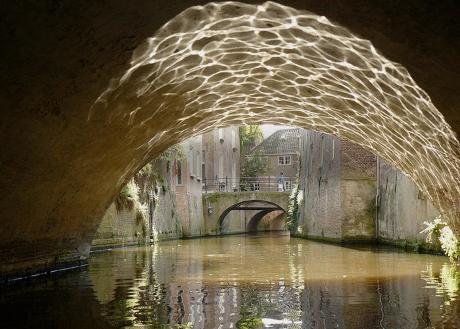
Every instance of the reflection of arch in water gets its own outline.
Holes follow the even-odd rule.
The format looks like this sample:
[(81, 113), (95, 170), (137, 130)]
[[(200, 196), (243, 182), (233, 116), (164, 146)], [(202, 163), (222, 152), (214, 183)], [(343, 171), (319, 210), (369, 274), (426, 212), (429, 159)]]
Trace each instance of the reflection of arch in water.
[(266, 212), (267, 214), (273, 211), (280, 211), (287, 212), (282, 207), (277, 204), (270, 201), (262, 200), (246, 200), (235, 204), (225, 209), (219, 217), (218, 224), (219, 231), (222, 235), (222, 228), (224, 221), (228, 214), (232, 211), (249, 211), (260, 210), (260, 212)]

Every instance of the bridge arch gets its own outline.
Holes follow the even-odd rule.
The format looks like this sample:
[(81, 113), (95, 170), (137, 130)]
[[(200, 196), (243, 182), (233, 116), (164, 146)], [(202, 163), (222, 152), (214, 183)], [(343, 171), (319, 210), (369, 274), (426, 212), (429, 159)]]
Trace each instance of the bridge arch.
[[(245, 200), (237, 203), (229, 207), (222, 212), (219, 217), (218, 222), (219, 233), (222, 234), (222, 229), (224, 221), (227, 217), (228, 214), (232, 211), (259, 211), (265, 214), (275, 211), (282, 211), (286, 213), (285, 209), (279, 205), (273, 202), (265, 200), (256, 199), (254, 200)], [(258, 222), (263, 216), (259, 218), (256, 214), (250, 218), (253, 220), (255, 215)], [(245, 226), (245, 230), (247, 230), (247, 226), (249, 223)]]
[[(246, 226), (246, 231), (249, 233), (257, 232), (258, 230), (259, 225), (263, 219), (267, 218), (271, 214), (275, 213), (276, 217), (269, 218), (271, 226), (272, 226), (277, 219), (278, 223), (276, 223), (278, 227), (268, 229), (270, 230), (281, 230), (284, 226), (284, 229), (287, 229), (287, 225), (286, 218), (279, 218), (282, 216), (287, 216), (286, 212), (279, 210), (263, 210), (253, 216), (248, 222)], [(280, 220), (284, 221), (279, 225)]]
[[(110, 122), (128, 120), (132, 126), (131, 133), (133, 144), (146, 159), (157, 150), (185, 138), (219, 127), (252, 123), (279, 123), (329, 133), (351, 140), (376, 154), (408, 175), (433, 202), (453, 225), (457, 225), (460, 217), (460, 144), (455, 134), (426, 94), (416, 83), (404, 67), (387, 59), (376, 50), (372, 43), (355, 35), (345, 28), (311, 12), (301, 11), (272, 2), (256, 5), (233, 2), (224, 2), (189, 8), (164, 25), (141, 47), (135, 50), (130, 68), (99, 97), (88, 112), (88, 120), (107, 120), (106, 113), (110, 108)], [(138, 166), (132, 163), (119, 183), (124, 182)], [(157, 125), (161, 117), (165, 124)]]
[[(369, 40), (360, 37), (322, 16), (270, 2), (260, 5), (224, 2), (186, 9), (155, 32), (158, 22), (166, 22), (165, 17), (156, 20), (141, 14), (160, 12), (152, 3), (161, 4), (171, 16), (181, 11), (167, 1), (145, 1), (135, 15), (116, 4), (112, 13), (132, 15), (133, 27), (127, 27), (126, 20), (113, 19), (99, 31), (99, 20), (86, 19), (57, 30), (53, 24), (66, 24), (62, 17), (37, 6), (40, 15), (53, 18), (46, 28), (33, 25), (34, 33), (9, 33), (9, 28), (0, 29), (9, 39), (25, 35), (31, 40), (13, 40), (12, 45), (28, 44), (31, 48), (20, 54), (11, 54), (13, 47), (5, 49), (13, 63), (4, 69), (9, 80), (2, 133), (2, 152), (0, 187), (3, 197), (0, 202), (1, 218), (14, 219), (2, 221), (0, 233), (1, 273), (83, 258), (88, 255), (89, 246), (102, 216), (114, 196), (137, 170), (168, 147), (188, 137), (219, 127), (249, 123), (273, 123), (293, 125), (334, 134), (351, 140), (380, 156), (409, 175), (441, 211), (459, 233), (460, 227), (460, 145), (454, 130), (460, 133), (459, 101), (451, 98), (450, 107), (439, 103), (442, 114), (431, 100), (431, 96), (444, 100), (443, 88), (433, 87), (430, 95), (420, 88), (405, 68), (382, 55)], [(440, 78), (446, 86), (459, 84), (454, 69), (433, 57), (443, 69)], [(390, 49), (389, 53), (411, 65), (414, 57), (401, 55), (392, 42), (380, 41), (380, 30), (375, 29), (374, 40)], [(81, 10), (68, 10), (72, 17), (85, 17), (89, 13), (105, 13), (109, 6), (90, 11), (101, 4), (85, 4)], [(413, 70), (420, 77), (428, 70), (439, 71), (430, 59)], [(81, 53), (82, 39), (101, 47), (85, 57)], [(24, 29), (21, 24), (11, 24), (18, 12), (25, 12), (24, 7), (7, 14), (6, 24)], [(428, 75), (424, 81), (427, 88), (434, 79)], [(62, 38), (61, 31), (68, 31), (70, 38)], [(359, 32), (367, 33), (369, 26), (362, 26)], [(154, 35), (143, 44), (138, 39)], [(291, 1), (301, 8), (305, 1)], [(455, 50), (453, 60), (446, 63), (458, 63)], [(50, 74), (42, 68), (57, 69)], [(23, 6), (18, 1), (7, 6)], [(131, 35), (131, 28), (142, 36)], [(329, 9), (331, 15), (341, 10)], [(42, 38), (31, 38), (36, 32)], [(29, 60), (38, 54), (40, 60)], [(133, 53), (132, 61), (124, 60)], [(455, 44), (455, 38), (445, 40)]]

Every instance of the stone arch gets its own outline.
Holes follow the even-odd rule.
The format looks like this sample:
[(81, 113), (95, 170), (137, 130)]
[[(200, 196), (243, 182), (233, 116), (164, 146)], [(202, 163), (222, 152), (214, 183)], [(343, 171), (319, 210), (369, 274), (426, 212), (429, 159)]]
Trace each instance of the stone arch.
[[(137, 141), (136, 148), (143, 151), (146, 160), (157, 149), (189, 136), (207, 131), (212, 127), (253, 123), (281, 123), (329, 133), (349, 139), (375, 153), (407, 174), (444, 214), (449, 221), (456, 224), (460, 213), (458, 201), (460, 197), (460, 147), (454, 133), (426, 94), (415, 82), (404, 67), (383, 57), (368, 40), (359, 38), (346, 29), (310, 12), (300, 11), (271, 2), (258, 6), (232, 2), (227, 2), (189, 8), (170, 21), (142, 46), (135, 51), (130, 69), (101, 95), (88, 114), (88, 120), (100, 119), (110, 109), (110, 121), (126, 121), (132, 125), (132, 139)], [(131, 175), (138, 161), (125, 170), (126, 175)], [(149, 137), (138, 138), (139, 129), (147, 131)], [(157, 125), (161, 117), (164, 125)]]
[[(286, 212), (281, 206), (273, 202), (265, 200), (251, 199), (253, 200), (246, 200), (236, 203), (231, 206), (227, 208), (221, 213), (219, 217), (217, 226), (220, 234), (222, 234), (222, 227), (225, 219), (230, 212), (236, 210), (241, 210), (242, 207), (247, 206), (252, 208), (251, 205), (255, 208), (261, 208), (253, 210), (269, 211), (267, 213), (272, 211), (279, 210)], [(273, 209), (262, 209), (262, 207), (269, 208)]]
[[(388, 56), (405, 64), (430, 93), (426, 95), (402, 66), (387, 59), (368, 41), (321, 16), (269, 2), (259, 6), (239, 3), (215, 3), (187, 9), (154, 33), (162, 23), (195, 1), (173, 3), (160, 1), (89, 3), (68, 2), (54, 8), (37, 3), (33, 15), (50, 24), (25, 23), (24, 13), (32, 11), (28, 2), (11, 2), (6, 5), (1, 35), (5, 37), (7, 65), (2, 66), (6, 96), (1, 99), (5, 113), (1, 133), (3, 143), (0, 180), (2, 224), (0, 234), (0, 273), (45, 266), (87, 257), (95, 230), (111, 199), (142, 165), (172, 144), (213, 127), (245, 123), (284, 123), (332, 133), (349, 139), (376, 153), (411, 177), (459, 233), (459, 142), (451, 127), (460, 133), (457, 87), (458, 38), (450, 38), (451, 24), (443, 28), (444, 17), (454, 17), (456, 2), (428, 15), (441, 29), (424, 30), (421, 34), (408, 27), (407, 45), (397, 41), (409, 24), (381, 28), (389, 19), (417, 21), (416, 26), (434, 24), (420, 15), (412, 14), (413, 6), (407, 5), (403, 13), (390, 16), (374, 2), (334, 0), (326, 7), (321, 0), (308, 2), (319, 12), (345, 23), (383, 48)], [(418, 52), (420, 42), (430, 49), (427, 56)], [(115, 15), (107, 24), (100, 24), (100, 18)], [(292, 1), (296, 7), (305, 8), (305, 1)], [(430, 96), (437, 101), (441, 114), (432, 103)], [(142, 39), (152, 35), (145, 44), (139, 46)], [(304, 56), (308, 65), (298, 65)], [(86, 53), (80, 50), (84, 46), (92, 50)], [(127, 59), (136, 47), (131, 63)], [(361, 23), (379, 21), (377, 25)], [(12, 25), (19, 33), (11, 33)]]

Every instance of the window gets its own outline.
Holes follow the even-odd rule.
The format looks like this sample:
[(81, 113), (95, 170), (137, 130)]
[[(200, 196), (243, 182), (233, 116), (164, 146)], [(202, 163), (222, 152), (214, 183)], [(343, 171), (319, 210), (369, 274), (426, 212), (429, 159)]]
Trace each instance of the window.
[(288, 179), (287, 181), (284, 181), (284, 191), (290, 191), (291, 189), (291, 183)]
[(291, 156), (279, 156), (278, 159), (278, 164), (281, 165), (290, 165), (291, 163)]
[(258, 182), (253, 182), (255, 183), (251, 183), (251, 191), (260, 191), (260, 183)]
[(177, 161), (176, 164), (176, 172), (177, 184), (180, 185), (182, 184), (182, 166), (181, 161)]

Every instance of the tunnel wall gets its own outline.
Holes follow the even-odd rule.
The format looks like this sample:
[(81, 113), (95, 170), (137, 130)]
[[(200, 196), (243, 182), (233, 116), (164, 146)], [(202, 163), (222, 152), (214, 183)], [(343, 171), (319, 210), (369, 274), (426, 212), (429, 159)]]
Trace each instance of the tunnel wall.
[(136, 211), (133, 209), (124, 209), (118, 210), (113, 202), (106, 212), (96, 234), (95, 238), (92, 243), (92, 249), (99, 248), (140, 244), (145, 243), (147, 236), (145, 231), (148, 229), (147, 223), (136, 220)]
[[(92, 242), (92, 249), (96, 249), (119, 246), (134, 245), (149, 243), (150, 238), (154, 241), (180, 238), (183, 234), (181, 217), (176, 209), (177, 201), (177, 197), (175, 191), (171, 190), (171, 186), (167, 185), (164, 192), (161, 187), (154, 203), (150, 203), (148, 207), (148, 218), (141, 220), (136, 216), (136, 210), (125, 208), (118, 210), (114, 202), (112, 203), (106, 212)], [(188, 211), (193, 211), (193, 209), (185, 209)]]
[(437, 247), (426, 243), (426, 234), (419, 233), (425, 228), (424, 221), (431, 221), (440, 213), (411, 180), (398, 170), (379, 159), (378, 162), (378, 196), (377, 227), (378, 237), (380, 241), (387, 243), (417, 248), (435, 249)]
[[(374, 209), (376, 190), (375, 165), (375, 156), (357, 146), (331, 135), (304, 130), (302, 139), (301, 154), (300, 185), (300, 193), (304, 202), (300, 206), (300, 215), (297, 228), (293, 233), (297, 236), (318, 239), (349, 242), (354, 241), (371, 241), (375, 239)], [(374, 172), (368, 168), (374, 167)]]

